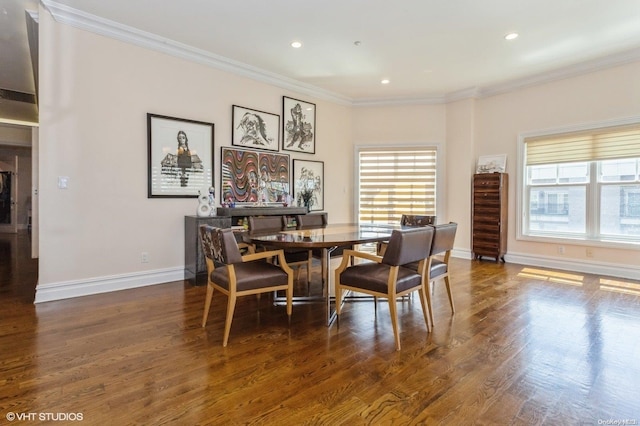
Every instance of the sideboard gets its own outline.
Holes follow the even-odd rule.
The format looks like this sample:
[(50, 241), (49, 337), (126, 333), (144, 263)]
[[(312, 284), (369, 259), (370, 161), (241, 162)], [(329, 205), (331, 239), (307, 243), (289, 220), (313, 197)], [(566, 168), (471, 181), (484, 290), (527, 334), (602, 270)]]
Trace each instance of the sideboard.
[(185, 235), (184, 239), (185, 249), (185, 278), (191, 285), (206, 285), (207, 281), (206, 272), (206, 265), (202, 251), (202, 247), (199, 238), (199, 227), (202, 225), (208, 225), (220, 228), (231, 228), (231, 218), (218, 216), (201, 217), (197, 216), (185, 216)]
[(238, 225), (239, 221), (244, 222), (246, 217), (253, 216), (282, 215), (288, 217), (295, 218), (295, 215), (306, 214), (307, 210), (306, 207), (241, 207), (239, 208), (217, 208), (217, 216), (210, 216), (202, 217), (191, 215), (185, 217), (185, 222), (184, 226), (185, 230), (184, 242), (185, 248), (185, 267), (184, 272), (185, 278), (190, 284), (198, 286), (207, 284), (206, 269), (206, 265), (199, 237), (199, 227), (204, 224), (222, 228), (230, 228)]

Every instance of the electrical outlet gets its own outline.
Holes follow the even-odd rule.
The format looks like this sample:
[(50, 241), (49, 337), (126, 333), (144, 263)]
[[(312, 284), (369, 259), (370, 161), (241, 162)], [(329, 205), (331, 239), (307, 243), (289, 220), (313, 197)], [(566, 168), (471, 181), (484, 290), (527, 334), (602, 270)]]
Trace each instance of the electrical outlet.
[(558, 254), (565, 254), (565, 247), (561, 245), (560, 244), (557, 248)]
[(149, 261), (149, 253), (147, 252), (142, 252), (141, 255), (141, 263), (148, 263)]

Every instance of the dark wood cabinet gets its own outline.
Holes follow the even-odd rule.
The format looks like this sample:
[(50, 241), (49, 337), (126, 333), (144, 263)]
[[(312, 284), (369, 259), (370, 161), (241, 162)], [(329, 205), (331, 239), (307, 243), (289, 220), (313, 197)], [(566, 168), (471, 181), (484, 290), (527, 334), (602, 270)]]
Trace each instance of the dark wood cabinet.
[[(185, 279), (192, 285), (207, 285), (206, 269), (206, 265), (199, 237), (199, 227), (204, 224), (210, 225), (220, 228), (236, 228), (240, 223), (245, 223), (248, 216), (282, 215), (293, 218), (298, 214), (306, 214), (306, 207), (288, 207), (286, 208), (268, 207), (222, 208), (217, 208), (217, 216), (207, 216), (203, 217), (195, 216), (185, 216), (185, 235), (184, 239), (185, 249), (185, 270), (184, 268)], [(241, 239), (242, 229), (241, 225), (237, 231), (236, 238)]]
[(185, 216), (185, 267), (184, 271), (186, 280), (193, 285), (207, 285), (206, 265), (202, 251), (202, 247), (199, 238), (199, 227), (205, 224), (221, 228), (231, 228), (231, 217), (209, 216), (210, 217), (189, 216)]
[(500, 260), (504, 262), (504, 258), (507, 248), (507, 241), (508, 183), (508, 175), (504, 173), (487, 173), (483, 174), (475, 174), (473, 182), (472, 227), (472, 252), (474, 259), (480, 259), (484, 256), (495, 258), (496, 262)]

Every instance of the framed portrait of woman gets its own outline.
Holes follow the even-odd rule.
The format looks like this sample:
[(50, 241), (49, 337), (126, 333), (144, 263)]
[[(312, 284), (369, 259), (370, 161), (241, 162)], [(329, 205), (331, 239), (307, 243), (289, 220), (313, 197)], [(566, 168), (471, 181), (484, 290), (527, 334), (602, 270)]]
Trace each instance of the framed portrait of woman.
[(148, 198), (164, 197), (175, 198), (197, 198), (201, 189), (214, 187), (213, 168), (214, 124), (205, 122), (178, 118), (148, 113), (147, 118), (148, 142)]

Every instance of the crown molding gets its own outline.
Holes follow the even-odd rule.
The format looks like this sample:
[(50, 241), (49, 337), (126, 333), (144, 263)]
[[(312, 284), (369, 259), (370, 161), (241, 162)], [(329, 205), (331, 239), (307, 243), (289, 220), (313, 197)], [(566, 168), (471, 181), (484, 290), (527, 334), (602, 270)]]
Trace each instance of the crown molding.
[(357, 107), (376, 106), (412, 105), (434, 105), (446, 103), (446, 98), (442, 96), (429, 96), (425, 97), (418, 97), (412, 98), (408, 97), (404, 98), (366, 98), (356, 99), (352, 101), (352, 105)]
[(357, 107), (407, 105), (435, 105), (467, 99), (484, 98), (580, 75), (634, 62), (640, 60), (640, 48), (635, 48), (604, 57), (546, 72), (489, 86), (469, 88), (440, 95), (418, 97), (372, 98), (354, 99), (305, 83), (184, 44), (93, 15), (78, 10), (51, 0), (39, 0), (56, 21), (84, 30), (180, 58), (198, 63), (288, 90), (344, 105)]
[(194, 62), (249, 78), (295, 92), (345, 105), (352, 105), (352, 100), (344, 96), (267, 71), (184, 44), (163, 37), (77, 10), (50, 0), (40, 0), (44, 7), (51, 15), (55, 21), (97, 34)]
[(586, 61), (580, 63), (527, 77), (485, 87), (479, 90), (479, 96), (483, 98), (505, 93), (533, 86), (552, 82), (564, 79), (594, 72), (610, 68), (631, 63), (640, 60), (640, 48), (634, 48), (592, 60)]

